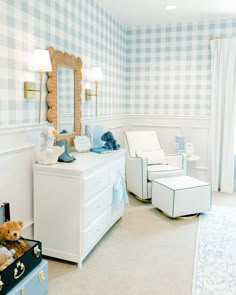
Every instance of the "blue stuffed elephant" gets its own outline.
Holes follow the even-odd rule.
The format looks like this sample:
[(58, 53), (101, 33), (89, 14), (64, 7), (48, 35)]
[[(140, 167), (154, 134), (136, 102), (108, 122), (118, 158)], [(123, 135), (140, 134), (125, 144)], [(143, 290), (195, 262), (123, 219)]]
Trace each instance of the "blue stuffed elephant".
[(117, 150), (121, 147), (120, 146), (115, 139), (112, 133), (113, 132), (107, 131), (109, 132), (104, 133), (101, 138), (101, 140), (105, 141), (105, 143), (103, 147), (108, 150)]

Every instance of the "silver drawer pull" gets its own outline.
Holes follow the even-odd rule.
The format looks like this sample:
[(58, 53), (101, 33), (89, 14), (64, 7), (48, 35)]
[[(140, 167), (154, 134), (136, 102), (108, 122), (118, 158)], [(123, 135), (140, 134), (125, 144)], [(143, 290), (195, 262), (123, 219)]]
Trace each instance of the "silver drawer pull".
[(34, 247), (34, 253), (38, 259), (39, 255), (40, 256), (41, 251), (38, 246), (38, 245)]
[(24, 274), (25, 270), (25, 265), (19, 261), (17, 264), (16, 268), (14, 270), (14, 279), (18, 279), (19, 278)]
[(46, 280), (45, 279), (44, 272), (42, 271), (40, 271), (38, 275), (39, 282), (40, 281)]
[(2, 280), (1, 279), (1, 275), (0, 278), (0, 291), (1, 291), (4, 284)]

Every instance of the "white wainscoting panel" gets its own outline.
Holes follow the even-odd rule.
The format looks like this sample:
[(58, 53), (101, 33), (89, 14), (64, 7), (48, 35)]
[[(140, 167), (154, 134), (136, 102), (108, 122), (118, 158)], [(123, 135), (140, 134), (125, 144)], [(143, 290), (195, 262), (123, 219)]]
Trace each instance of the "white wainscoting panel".
[[(23, 220), (26, 224), (30, 222), (33, 218), (33, 185), (32, 187), (33, 179), (33, 175), (32, 166), (35, 161), (34, 152), (35, 145), (31, 145), (27, 146), (23, 146), (14, 150), (13, 149), (5, 152), (0, 153), (0, 167), (1, 171), (0, 184), (0, 202), (9, 202), (11, 211), (11, 219), (18, 220)], [(31, 238), (31, 231), (29, 234)]]
[(207, 156), (208, 150), (207, 150), (209, 134), (209, 129), (204, 127), (197, 126), (193, 126), (192, 128), (190, 141), (193, 142), (194, 146), (195, 153), (196, 153), (200, 156), (200, 160), (198, 161), (197, 166), (202, 169), (206, 169), (207, 163)]
[(1, 173), (0, 182), (0, 203), (5, 202), (9, 202), (11, 211), (11, 219), (17, 220), (20, 219), (24, 221), (25, 225), (23, 235), (29, 238), (33, 238), (33, 230), (32, 226), (33, 222), (33, 171), (32, 167), (35, 162), (35, 145), (39, 143), (40, 137), (40, 132), (43, 125), (36, 124), (34, 125), (12, 127), (0, 129), (0, 169)]

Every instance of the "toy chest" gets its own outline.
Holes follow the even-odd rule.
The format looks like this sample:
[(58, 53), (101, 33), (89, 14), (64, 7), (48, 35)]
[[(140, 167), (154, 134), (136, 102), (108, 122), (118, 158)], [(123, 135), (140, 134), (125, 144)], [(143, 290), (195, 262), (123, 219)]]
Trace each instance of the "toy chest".
[[(29, 245), (29, 249), (21, 256), (17, 258), (14, 262), (7, 267), (7, 268), (0, 272), (0, 295), (8, 294), (9, 291), (13, 288), (32, 271), (35, 267), (41, 263), (42, 259), (42, 246), (41, 242), (29, 239), (25, 239)], [(0, 223), (10, 220), (10, 208), (8, 203), (0, 204)]]

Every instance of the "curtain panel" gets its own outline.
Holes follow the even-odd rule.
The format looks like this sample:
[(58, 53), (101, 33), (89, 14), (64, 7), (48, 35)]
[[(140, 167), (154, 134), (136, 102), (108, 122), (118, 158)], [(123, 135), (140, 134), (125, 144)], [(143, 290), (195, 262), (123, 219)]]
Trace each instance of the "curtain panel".
[(210, 40), (211, 52), (211, 112), (210, 123), (208, 164), (209, 172), (209, 177), (211, 181), (213, 191), (219, 191), (229, 193), (234, 192), (234, 178), (235, 130), (236, 113), (235, 109), (236, 103), (236, 38), (227, 38), (223, 39)]

